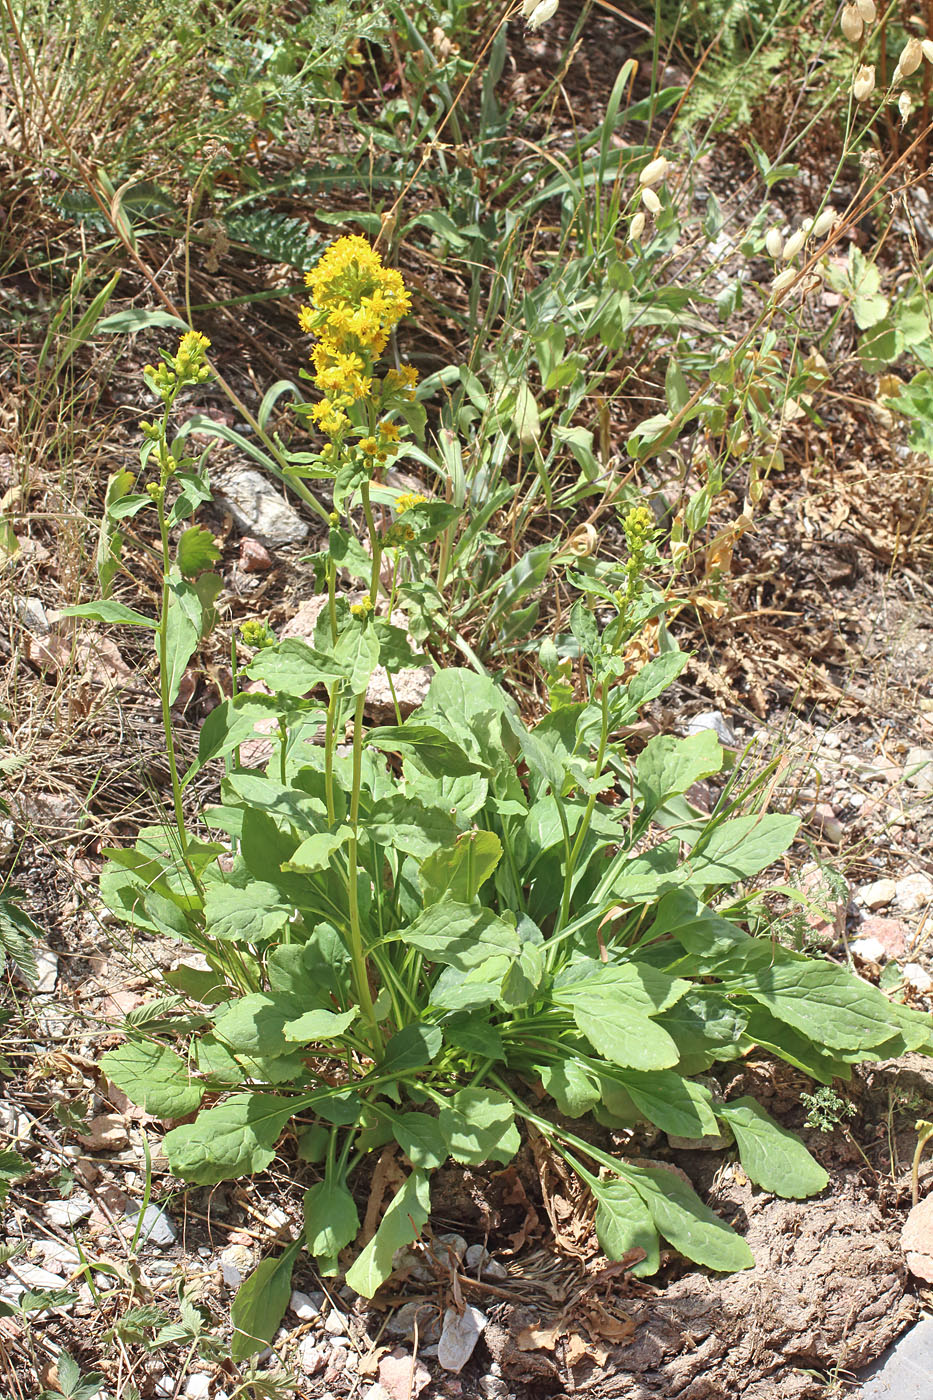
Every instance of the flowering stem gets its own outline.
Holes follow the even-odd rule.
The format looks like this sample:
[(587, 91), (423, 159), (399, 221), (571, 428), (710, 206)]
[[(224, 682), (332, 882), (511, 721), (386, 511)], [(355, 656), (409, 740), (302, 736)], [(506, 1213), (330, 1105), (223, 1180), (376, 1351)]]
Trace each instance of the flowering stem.
[(382, 1037), (376, 1016), (369, 983), (369, 975), (359, 914), (358, 893), (358, 835), (362, 761), (363, 715), (366, 697), (364, 692), (356, 698), (353, 738), (353, 773), (350, 812), (350, 823), (352, 830), (348, 852), (348, 899), (350, 926), (350, 950), (354, 985), (357, 997), (371, 1028), (373, 1049), (380, 1053), (382, 1046)]

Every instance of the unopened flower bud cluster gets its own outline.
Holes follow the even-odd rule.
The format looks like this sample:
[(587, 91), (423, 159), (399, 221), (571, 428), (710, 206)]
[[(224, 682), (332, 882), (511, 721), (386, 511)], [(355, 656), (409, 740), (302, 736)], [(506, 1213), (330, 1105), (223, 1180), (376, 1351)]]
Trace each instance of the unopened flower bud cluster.
[[(877, 8), (874, 0), (853, 0), (842, 7), (840, 25), (845, 39), (856, 44), (861, 43), (866, 34), (866, 27), (874, 23), (877, 16)], [(892, 80), (892, 86), (911, 76), (919, 69), (924, 59), (933, 64), (933, 40), (926, 38), (922, 39), (912, 36), (906, 42), (900, 53)], [(857, 69), (852, 86), (853, 97), (859, 102), (867, 102), (876, 90), (876, 76), (874, 64), (862, 64)], [(903, 124), (909, 119), (913, 105), (908, 93), (901, 93), (898, 99), (898, 108)], [(923, 21), (915, 20), (919, 28)]]
[(653, 217), (662, 210), (662, 201), (655, 187), (659, 185), (666, 179), (670, 169), (670, 163), (666, 156), (658, 155), (647, 163), (639, 173), (640, 198), (644, 209), (636, 212), (632, 218), (629, 231), (631, 239), (636, 242), (640, 240), (646, 228), (647, 218), (645, 211)]
[[(780, 261), (791, 264), (811, 240), (819, 241), (831, 234), (839, 219), (837, 211), (829, 205), (814, 219), (808, 219), (786, 239), (777, 227), (773, 227), (766, 233), (765, 246), (768, 254), (775, 262)], [(797, 268), (790, 266), (776, 276), (772, 284), (773, 292), (778, 293), (786, 289), (798, 276)], [(819, 277), (814, 272), (811, 276), (812, 287), (819, 283)], [(808, 284), (808, 290), (813, 288)]]

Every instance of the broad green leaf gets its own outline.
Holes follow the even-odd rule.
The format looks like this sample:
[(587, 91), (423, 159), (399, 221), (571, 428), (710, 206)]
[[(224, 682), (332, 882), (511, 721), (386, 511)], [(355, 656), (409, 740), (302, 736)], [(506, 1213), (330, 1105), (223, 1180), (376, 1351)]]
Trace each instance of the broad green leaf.
[[(99, 583), (103, 597), (107, 599), (113, 579), (119, 568), (122, 546), (122, 536), (115, 527), (113, 509), (117, 502), (129, 496), (135, 479), (132, 473), (126, 470), (120, 470), (109, 477), (106, 487), (103, 512), (99, 529), (95, 563)], [(150, 498), (144, 495), (142, 504), (150, 504)]]
[(614, 999), (620, 1007), (632, 1007), (644, 1015), (653, 1015), (667, 1010), (691, 989), (691, 982), (673, 976), (645, 962), (634, 961), (616, 964), (604, 964), (594, 959), (582, 958), (574, 960), (555, 982), (555, 997), (574, 1003), (578, 1001), (585, 1006), (593, 996)]
[(374, 630), (369, 626), (354, 623), (340, 638), (335, 649), (334, 662), (341, 666), (347, 678), (350, 692), (356, 696), (365, 693), (379, 660), (379, 642)]
[(520, 1148), (520, 1138), (514, 1119), (514, 1111), (509, 1100), (496, 1091), (484, 1088), (465, 1088), (454, 1095), (440, 1108), (439, 1125), (451, 1156), (460, 1163), (478, 1165), (493, 1159), (506, 1165)]
[(439, 778), (464, 776), (484, 771), (484, 765), (471, 759), (461, 747), (434, 725), (411, 722), (402, 726), (385, 726), (372, 729), (366, 734), (364, 742), (378, 749), (413, 758), (432, 776)]
[(263, 681), (273, 693), (281, 693), (299, 697), (305, 695), (319, 685), (343, 678), (345, 669), (331, 657), (318, 651), (299, 638), (288, 638), (277, 645), (261, 651), (245, 670), (250, 679)]
[(801, 1032), (819, 1046), (842, 1050), (862, 1050), (883, 1044), (898, 1032), (900, 1025), (894, 1009), (881, 991), (838, 965), (824, 960), (804, 957), (766, 943), (759, 947), (756, 939), (757, 966), (751, 965), (744, 972), (722, 978), (731, 989), (744, 991), (764, 1005), (773, 1015)]
[(392, 1115), (392, 1123), (395, 1139), (415, 1167), (429, 1169), (439, 1167), (446, 1160), (448, 1153), (447, 1143), (438, 1120), (424, 1113), (411, 1112), (399, 1115)]
[(439, 902), (447, 896), (458, 903), (469, 904), (475, 900), (481, 887), (496, 869), (502, 854), (502, 846), (498, 836), (493, 832), (472, 827), (469, 831), (459, 834), (453, 843), (435, 851), (422, 861), (419, 874), (426, 906)]
[(488, 909), (477, 904), (469, 905), (446, 901), (428, 908), (400, 935), (406, 944), (416, 948), (433, 961), (450, 965), (464, 971), (477, 967), (491, 957), (501, 955), (514, 959), (520, 951), (519, 937), (515, 929), (496, 916)]
[(360, 1224), (357, 1208), (353, 1197), (342, 1182), (332, 1181), (326, 1178), (311, 1186), (305, 1193), (303, 1201), (305, 1239), (309, 1253), (317, 1262), (323, 1276), (332, 1276), (338, 1272), (338, 1258), (340, 1251), (356, 1237)]
[(695, 888), (717, 885), (727, 886), (755, 875), (779, 858), (790, 847), (800, 823), (800, 818), (775, 814), (753, 815), (725, 820), (714, 828), (708, 840), (704, 840), (701, 852), (693, 851), (688, 858), (691, 886)]
[(733, 1004), (717, 986), (695, 986), (673, 1007), (659, 1016), (657, 1020), (673, 1038), (681, 1055), (677, 1067), (682, 1074), (691, 1075), (703, 1072), (719, 1060), (729, 1060), (739, 1056), (738, 1042), (746, 1026), (746, 1012)]
[(683, 739), (668, 735), (661, 735), (651, 739), (637, 759), (636, 768), (637, 780), (646, 810), (651, 813), (663, 806), (671, 797), (682, 794), (697, 781), (720, 771), (723, 759), (723, 750), (714, 732), (708, 729)]
[(305, 1011), (295, 1018), (287, 1021), (282, 1029), (287, 1042), (304, 1044), (334, 1040), (340, 1037), (358, 1017), (359, 1007), (353, 1007), (344, 1012), (337, 1013), (322, 1009), (313, 1009)]
[(641, 1012), (631, 1009), (612, 997), (594, 996), (585, 1002), (581, 999), (573, 1007), (573, 1016), (577, 1026), (597, 1052), (618, 1066), (657, 1071), (677, 1064), (678, 1050), (674, 1040), (664, 1029)]
[(646, 1256), (641, 1262), (634, 1264), (630, 1271), (635, 1277), (646, 1277), (656, 1272), (660, 1266), (658, 1235), (647, 1206), (632, 1186), (621, 1177), (591, 1185), (592, 1192), (597, 1201), (595, 1223), (597, 1238), (601, 1249), (609, 1260), (620, 1261), (633, 1249), (642, 1249)]
[(239, 1288), (231, 1306), (231, 1319), (234, 1329), (231, 1345), (231, 1356), (234, 1361), (241, 1361), (266, 1347), (271, 1341), (282, 1320), (289, 1302), (293, 1265), (301, 1244), (295, 1242), (280, 1257), (264, 1259)]
[(729, 1126), (735, 1137), (742, 1166), (751, 1180), (763, 1188), (785, 1198), (803, 1198), (819, 1193), (828, 1185), (828, 1174), (812, 1156), (798, 1137), (775, 1122), (753, 1098), (747, 1096), (716, 1107), (716, 1115)]
[(524, 942), (518, 957), (508, 969), (503, 980), (499, 999), (506, 1008), (513, 1009), (528, 1005), (533, 1001), (544, 977), (545, 969), (545, 961), (540, 945), (532, 942)]
[(187, 667), (200, 642), (202, 630), (202, 609), (201, 600), (193, 585), (184, 581), (170, 580), (168, 587), (168, 609), (166, 623), (166, 669), (165, 682), (170, 703), (174, 703), (178, 696), (182, 678)]
[(363, 1297), (372, 1298), (379, 1287), (391, 1275), (395, 1251), (412, 1244), (427, 1221), (430, 1210), (430, 1193), (428, 1177), (420, 1170), (414, 1169), (391, 1203), (373, 1238), (364, 1248), (346, 1274), (346, 1283)]
[(512, 412), (512, 420), (520, 442), (527, 447), (533, 445), (540, 435), (540, 416), (537, 404), (526, 382), (522, 380), (516, 387), (515, 403)]
[(256, 879), (247, 883), (245, 889), (233, 883), (209, 883), (205, 890), (205, 916), (207, 929), (211, 936), (227, 942), (256, 944), (275, 937), (286, 927), (293, 913), (293, 906), (286, 902), (277, 886)]
[(441, 847), (451, 844), (457, 836), (457, 827), (449, 813), (437, 808), (426, 807), (418, 799), (396, 793), (379, 800), (374, 806), (367, 822), (367, 833), (379, 844), (389, 850), (395, 849), (422, 861)]
[(716, 1270), (731, 1272), (754, 1266), (754, 1260), (748, 1245), (724, 1221), (708, 1208), (690, 1187), (670, 1170), (626, 1167), (624, 1175), (648, 1207), (656, 1229), (679, 1252), (694, 1262)]
[(185, 529), (179, 537), (176, 553), (176, 562), (179, 570), (185, 578), (193, 578), (208, 569), (222, 557), (210, 531), (202, 526), (196, 525)]
[(504, 1045), (499, 1030), (488, 1020), (480, 1016), (460, 1014), (445, 1019), (443, 1023), (444, 1038), (451, 1044), (483, 1059), (505, 1059)]
[(619, 1079), (635, 1105), (646, 1118), (666, 1133), (685, 1138), (697, 1138), (718, 1133), (716, 1118), (711, 1106), (711, 1092), (703, 1086), (690, 1081), (668, 1069), (645, 1074), (628, 1071), (619, 1074)]
[(203, 1087), (192, 1081), (188, 1066), (182, 1058), (168, 1047), (152, 1042), (131, 1040), (103, 1055), (100, 1064), (105, 1074), (138, 1107), (158, 1118), (183, 1118), (197, 1109), (203, 1096)]
[(683, 669), (687, 662), (686, 654), (677, 650), (662, 653), (648, 661), (624, 687), (619, 687), (613, 698), (611, 717), (612, 728), (617, 728), (631, 722), (642, 706), (666, 690)]
[(565, 1058), (541, 1068), (541, 1078), (544, 1088), (554, 1099), (561, 1113), (571, 1118), (577, 1118), (588, 1112), (600, 1099), (599, 1085), (581, 1062), (571, 1058)]
[(70, 606), (61, 610), (61, 616), (70, 616), (84, 618), (114, 624), (142, 626), (155, 629), (156, 624), (154, 619), (146, 617), (123, 604), (111, 599), (103, 599), (96, 602)]
[(275, 1155), (275, 1146), (286, 1124), (300, 1106), (301, 1101), (258, 1092), (248, 1092), (233, 1095), (215, 1107), (200, 1112), (194, 1122), (174, 1128), (165, 1137), (163, 1145), (173, 1172), (185, 1180), (201, 1185), (212, 1184), (261, 1171), (270, 1165)]
[(285, 871), (303, 873), (315, 873), (328, 869), (335, 853), (348, 843), (353, 834), (352, 826), (344, 825), (334, 831), (317, 832), (303, 841), (288, 860), (282, 864)]
[(739, 1043), (740, 1053), (746, 1053), (754, 1044), (771, 1051), (822, 1084), (831, 1085), (834, 1079), (839, 1078), (849, 1081), (851, 1074), (850, 1066), (812, 1043), (811, 1039), (770, 1013), (764, 1006), (750, 1001), (740, 1009), (746, 1020), (745, 1031)]
[(412, 1070), (425, 1068), (431, 1064), (441, 1049), (443, 1037), (439, 1027), (426, 1024), (413, 1024), (403, 1028), (390, 1038), (386, 1046), (379, 1069), (380, 1077), (391, 1074), (401, 1074)]

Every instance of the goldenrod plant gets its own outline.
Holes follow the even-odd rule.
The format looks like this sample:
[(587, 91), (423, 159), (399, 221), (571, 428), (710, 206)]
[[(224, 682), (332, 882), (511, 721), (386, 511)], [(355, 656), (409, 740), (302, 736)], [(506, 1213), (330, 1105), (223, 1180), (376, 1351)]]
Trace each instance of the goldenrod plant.
[[(764, 810), (772, 768), (744, 781), (737, 764), (709, 816), (690, 805), (690, 785), (724, 771), (724, 753), (714, 733), (652, 738), (634, 760), (618, 736), (677, 676), (686, 660), (669, 638), (646, 664), (633, 663), (630, 645), (667, 605), (645, 577), (663, 548), (650, 511), (637, 502), (623, 512), (626, 560), (603, 564), (585, 531), (568, 569), (575, 676), (551, 637), (540, 652), (550, 682), (548, 712), (530, 725), (507, 690), (476, 668), (438, 668), (422, 705), (390, 726), (366, 723), (366, 693), (378, 665), (392, 675), (415, 659), (399, 612), (398, 556), (418, 578), (433, 566), (428, 547), (458, 508), (386, 485), (382, 476), (418, 420), (414, 370), (382, 365), (393, 331), (411, 306), (403, 281), (366, 239), (340, 238), (311, 270), (301, 327), (314, 337), (311, 377), (321, 396), (298, 410), (326, 439), (302, 467), (332, 484), (331, 534), (317, 564), (327, 598), (312, 640), (274, 640), (260, 622), (243, 636), (256, 649), (239, 674), (260, 687), (231, 696), (207, 717), (192, 770), (176, 779), (175, 829), (143, 832), (134, 848), (112, 850), (100, 886), (119, 919), (202, 951), (208, 969), (182, 963), (165, 980), (187, 1007), (175, 1034), (170, 1016), (148, 1032), (137, 1027), (101, 1060), (104, 1073), (149, 1114), (176, 1120), (163, 1145), (174, 1175), (204, 1185), (264, 1171), (278, 1156), (306, 1175), (304, 1236), (256, 1268), (234, 1300), (234, 1357), (244, 1358), (268, 1345), (286, 1309), (294, 1260), (306, 1248), (324, 1276), (345, 1270), (348, 1284), (368, 1298), (390, 1277), (396, 1250), (414, 1241), (430, 1216), (430, 1173), (449, 1158), (468, 1165), (510, 1162), (530, 1124), (593, 1193), (601, 1248), (645, 1276), (659, 1269), (661, 1238), (693, 1261), (724, 1271), (752, 1265), (748, 1245), (673, 1172), (632, 1162), (571, 1123), (589, 1117), (619, 1133), (645, 1121), (670, 1134), (696, 1138), (727, 1130), (746, 1175), (766, 1190), (798, 1198), (823, 1190), (827, 1172), (751, 1096), (719, 1102), (700, 1074), (761, 1047), (827, 1085), (850, 1078), (853, 1063), (930, 1047), (930, 1021), (830, 961), (789, 950), (773, 939), (749, 884), (789, 847), (798, 820)], [(107, 600), (72, 612), (154, 630), (171, 755), (170, 703), (190, 647), (196, 646), (215, 594), (212, 541), (196, 525), (170, 536), (208, 494), (204, 475), (168, 439), (177, 395), (204, 382), (204, 338), (191, 334), (145, 378), (162, 400), (163, 417), (144, 426), (143, 466), (159, 468), (141, 493), (120, 480), (111, 494), (111, 521), (151, 505), (158, 512), (166, 581), (161, 612), (152, 620)], [(366, 1155), (396, 1142), (407, 1174), (378, 1228), (361, 1249), (354, 1172)], [(189, 831), (179, 800), (186, 784), (216, 760), (225, 761), (219, 802)], [(260, 770), (242, 766), (240, 748), (273, 719), (273, 755)], [(362, 594), (337, 587), (346, 561), (367, 576)]]

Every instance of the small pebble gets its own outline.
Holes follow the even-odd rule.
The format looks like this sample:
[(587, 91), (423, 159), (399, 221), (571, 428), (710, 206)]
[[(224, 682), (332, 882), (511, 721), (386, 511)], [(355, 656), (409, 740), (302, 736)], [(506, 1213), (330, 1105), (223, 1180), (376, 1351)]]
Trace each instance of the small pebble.
[(292, 1291), (289, 1308), (302, 1321), (310, 1321), (318, 1317), (325, 1298), (325, 1294), (317, 1292), (310, 1294), (297, 1290)]
[(241, 1284), (246, 1273), (251, 1270), (253, 1262), (252, 1251), (243, 1245), (230, 1245), (223, 1250), (219, 1256), (221, 1271), (224, 1283), (229, 1287), (236, 1288)]
[(458, 1374), (471, 1356), (487, 1322), (486, 1316), (475, 1306), (467, 1305), (462, 1314), (451, 1306), (446, 1310), (437, 1354), (440, 1367)]
[(895, 893), (895, 899), (899, 908), (905, 912), (914, 912), (923, 908), (933, 900), (933, 882), (926, 874), (917, 872), (906, 876), (896, 882)]
[(905, 981), (918, 993), (922, 995), (928, 993), (933, 987), (933, 980), (923, 967), (916, 963), (906, 963), (901, 970)]
[(850, 951), (861, 961), (871, 963), (879, 963), (887, 956), (884, 946), (877, 938), (869, 937), (861, 937), (851, 942)]
[(860, 937), (880, 943), (888, 958), (901, 958), (910, 944), (910, 931), (907, 925), (901, 920), (876, 916), (864, 918), (860, 926)]
[(336, 1308), (332, 1308), (328, 1314), (324, 1324), (325, 1331), (330, 1335), (335, 1336), (346, 1333), (348, 1322), (347, 1316)]
[[(162, 1247), (168, 1247), (176, 1242), (177, 1234), (175, 1227), (166, 1214), (155, 1205), (148, 1205), (142, 1215), (142, 1225), (139, 1235), (139, 1244), (152, 1244)], [(140, 1212), (138, 1206), (126, 1210), (125, 1215), (130, 1227), (127, 1232), (131, 1235), (135, 1231)]]
[(203, 1372), (195, 1372), (189, 1376), (185, 1385), (184, 1393), (188, 1400), (206, 1400), (210, 1392), (210, 1376)]
[(63, 1228), (71, 1228), (91, 1213), (92, 1206), (89, 1198), (78, 1193), (67, 1199), (52, 1200), (46, 1203), (43, 1210), (46, 1220), (53, 1225)]
[(862, 887), (857, 892), (858, 899), (864, 906), (873, 911), (891, 904), (894, 900), (897, 892), (897, 888), (894, 881), (888, 878), (883, 878)]
[(267, 571), (273, 567), (273, 561), (267, 549), (257, 540), (247, 536), (241, 542), (239, 557), (239, 566), (245, 573), (258, 573)]
[(313, 1337), (308, 1337), (303, 1340), (299, 1349), (299, 1363), (304, 1374), (310, 1376), (314, 1375), (325, 1368), (327, 1360), (327, 1354), (324, 1349), (317, 1345)]

